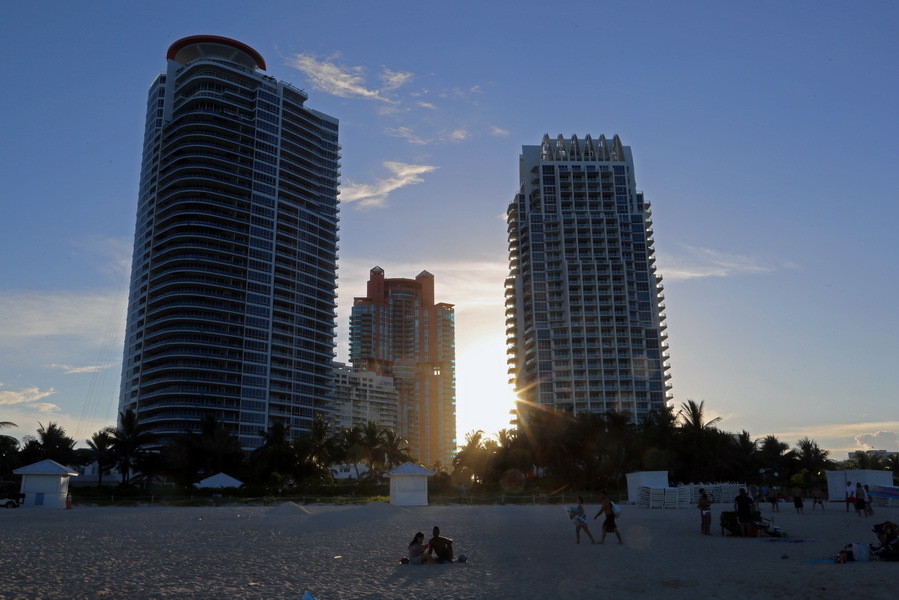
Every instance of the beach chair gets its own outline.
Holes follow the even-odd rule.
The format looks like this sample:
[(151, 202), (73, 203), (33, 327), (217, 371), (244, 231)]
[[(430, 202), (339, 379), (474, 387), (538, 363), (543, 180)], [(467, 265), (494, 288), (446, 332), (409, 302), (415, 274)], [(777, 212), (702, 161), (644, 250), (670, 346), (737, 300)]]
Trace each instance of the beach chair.
[(742, 534), (741, 526), (737, 517), (737, 513), (733, 511), (723, 511), (720, 515), (719, 523), (721, 528), (722, 535), (737, 536), (741, 536)]
[(770, 537), (780, 537), (780, 532), (774, 525), (773, 519), (766, 518), (762, 517), (760, 512), (757, 511), (752, 514), (752, 524), (759, 534), (763, 534)]

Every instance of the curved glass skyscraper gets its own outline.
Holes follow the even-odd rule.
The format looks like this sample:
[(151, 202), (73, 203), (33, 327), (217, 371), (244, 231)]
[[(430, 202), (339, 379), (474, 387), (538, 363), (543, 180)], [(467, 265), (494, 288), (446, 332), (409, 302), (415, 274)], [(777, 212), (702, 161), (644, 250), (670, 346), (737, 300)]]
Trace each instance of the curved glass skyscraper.
[(201, 419), (211, 416), (237, 435), (247, 450), (261, 445), (260, 433), (276, 421), (286, 424), (292, 436), (309, 430), (316, 412), (329, 413), (333, 378), (338, 209), (339, 148), (337, 119), (305, 107), (306, 93), (264, 74), (265, 63), (260, 53), (237, 41), (215, 36), (193, 36), (175, 42), (167, 52), (167, 71), (156, 78), (149, 91), (119, 410), (134, 409), (140, 420), (164, 442), (185, 431), (196, 430)]
[(519, 399), (520, 416), (526, 416), (526, 407), (547, 407), (572, 412), (621, 413), (638, 422), (654, 410), (661, 410), (670, 398), (669, 369), (661, 276), (656, 273), (650, 205), (636, 186), (631, 148), (622, 145), (618, 136), (567, 140), (560, 136), (554, 140), (545, 135), (541, 145), (523, 147), (520, 159), (520, 190), (507, 210), (510, 271), (506, 284), (506, 322), (509, 374)]

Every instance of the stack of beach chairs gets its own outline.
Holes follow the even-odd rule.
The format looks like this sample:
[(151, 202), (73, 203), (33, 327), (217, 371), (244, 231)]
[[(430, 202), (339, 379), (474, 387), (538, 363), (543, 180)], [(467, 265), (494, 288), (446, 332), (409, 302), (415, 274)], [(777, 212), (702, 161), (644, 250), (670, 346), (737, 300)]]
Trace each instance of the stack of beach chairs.
[(740, 487), (745, 487), (745, 484), (723, 483), (707, 484), (689, 484), (676, 487), (658, 488), (652, 488), (642, 485), (638, 490), (638, 499), (636, 504), (643, 507), (668, 509), (683, 508), (694, 508), (699, 500), (699, 489), (705, 489), (706, 493), (711, 495), (712, 501), (717, 504), (732, 504), (739, 491)]

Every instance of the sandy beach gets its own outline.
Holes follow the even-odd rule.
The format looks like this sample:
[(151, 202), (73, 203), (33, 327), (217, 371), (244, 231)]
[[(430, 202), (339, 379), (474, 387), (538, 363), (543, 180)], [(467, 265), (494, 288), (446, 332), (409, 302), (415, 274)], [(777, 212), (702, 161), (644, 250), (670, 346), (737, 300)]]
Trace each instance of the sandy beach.
[[(729, 506), (713, 506), (713, 536), (701, 536), (697, 509), (648, 509), (626, 506), (619, 522), (625, 545), (608, 536), (605, 545), (575, 544), (574, 528), (561, 505), (397, 507), (381, 503), (353, 506), (283, 504), (266, 507), (165, 508), (76, 507), (71, 510), (1, 509), (0, 599), (285, 599), (300, 599), (308, 589), (318, 600), (380, 599), (583, 598), (822, 599), (855, 597), (876, 600), (896, 597), (899, 563), (834, 563), (829, 560), (847, 542), (874, 542), (871, 526), (890, 517), (886, 508), (870, 518), (859, 517), (834, 503), (826, 511), (797, 515), (789, 503), (774, 515), (775, 523), (797, 541), (724, 537), (718, 526), (718, 515)], [(405, 566), (398, 563), (415, 531), (429, 533), (435, 523), (469, 559), (465, 564)], [(590, 530), (598, 542), (601, 520), (590, 521)], [(592, 518), (598, 506), (584, 506)]]

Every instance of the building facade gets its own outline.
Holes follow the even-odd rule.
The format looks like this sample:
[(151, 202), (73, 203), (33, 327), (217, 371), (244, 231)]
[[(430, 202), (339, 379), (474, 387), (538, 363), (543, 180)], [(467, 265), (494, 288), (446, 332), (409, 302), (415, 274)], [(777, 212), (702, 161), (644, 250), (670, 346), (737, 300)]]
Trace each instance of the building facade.
[(370, 272), (366, 297), (355, 297), (350, 319), (350, 361), (354, 370), (365, 371), (393, 378), (398, 397), (397, 414), (397, 432), (408, 441), (411, 452), (421, 463), (431, 465), (438, 461), (445, 466), (452, 465), (456, 444), (454, 307), (450, 304), (434, 302), (434, 276), (425, 270), (414, 279), (386, 278), (383, 268), (375, 267)]
[(520, 190), (507, 209), (510, 274), (506, 281), (506, 323), (509, 375), (519, 400), (518, 418), (526, 418), (527, 407), (545, 407), (571, 412), (624, 413), (637, 423), (651, 412), (661, 410), (671, 398), (661, 276), (656, 273), (650, 205), (636, 186), (631, 148), (622, 145), (619, 136), (565, 140), (561, 135), (555, 140), (546, 135), (539, 146), (523, 146), (520, 158)]
[(119, 410), (134, 409), (140, 421), (164, 443), (177, 434), (196, 429), (201, 419), (211, 416), (237, 436), (246, 450), (262, 445), (259, 432), (280, 421), (294, 436), (309, 430), (316, 412), (329, 416), (332, 399), (337, 256), (339, 155), (337, 119), (306, 107), (306, 93), (264, 74), (265, 63), (260, 53), (237, 41), (216, 36), (193, 36), (176, 41), (168, 50), (166, 72), (155, 78), (149, 93), (133, 257)]
[(365, 426), (370, 420), (396, 431), (398, 427), (397, 418), (398, 397), (393, 378), (376, 374), (370, 371), (355, 371), (349, 366), (342, 363), (335, 363), (335, 383), (332, 424), (336, 429), (345, 429), (357, 426)]

